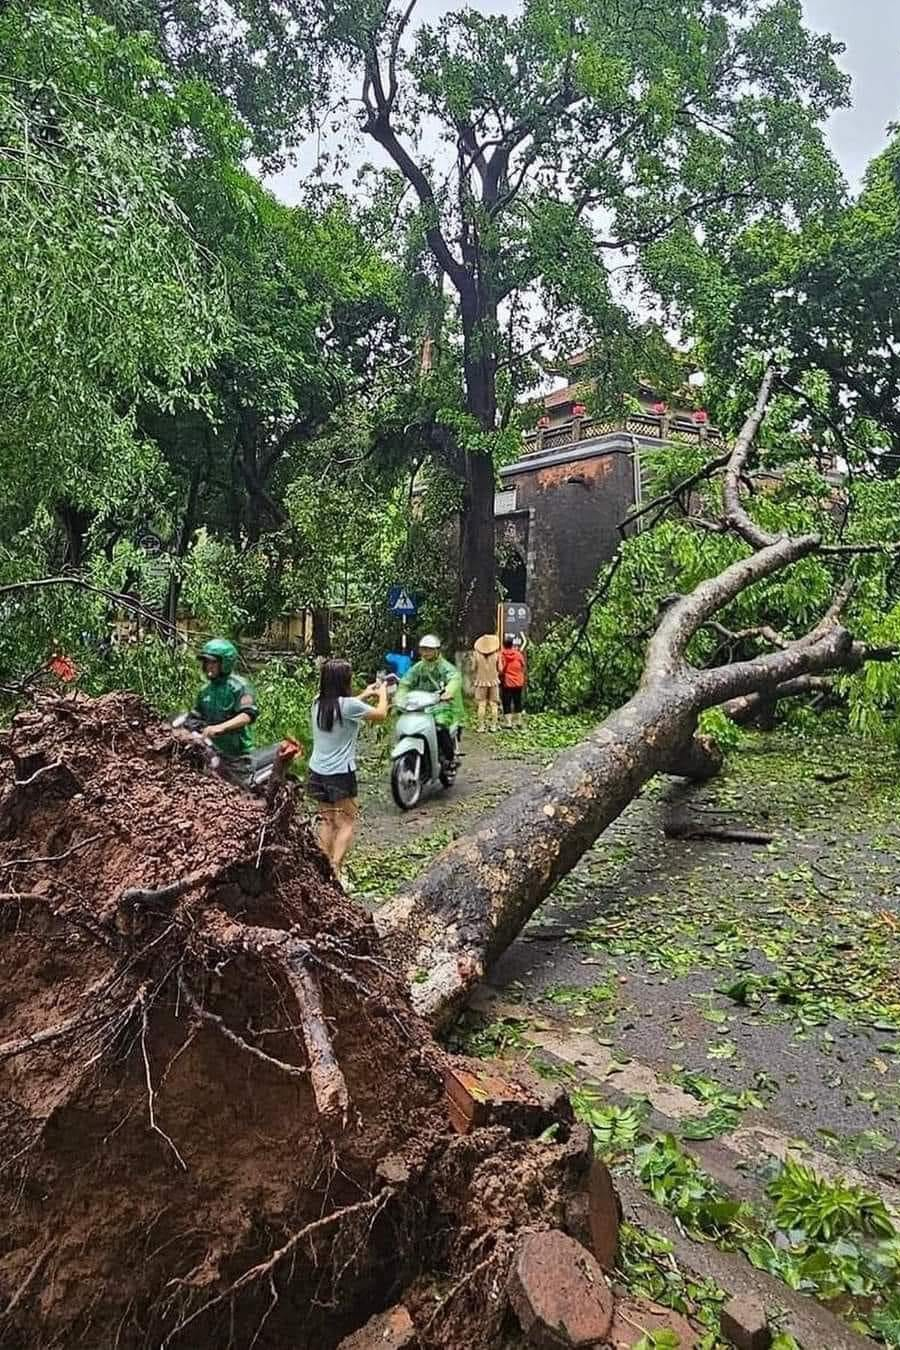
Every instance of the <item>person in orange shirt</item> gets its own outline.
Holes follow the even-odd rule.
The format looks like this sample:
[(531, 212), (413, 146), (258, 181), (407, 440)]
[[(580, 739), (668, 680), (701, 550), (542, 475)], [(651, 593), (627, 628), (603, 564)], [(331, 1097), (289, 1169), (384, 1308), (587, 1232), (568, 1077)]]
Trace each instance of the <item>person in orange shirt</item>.
[(516, 645), (512, 636), (506, 635), (500, 654), (501, 670), (500, 674), (501, 690), (505, 727), (509, 729), (521, 727), (524, 691), (526, 680), (526, 660), (524, 652)]

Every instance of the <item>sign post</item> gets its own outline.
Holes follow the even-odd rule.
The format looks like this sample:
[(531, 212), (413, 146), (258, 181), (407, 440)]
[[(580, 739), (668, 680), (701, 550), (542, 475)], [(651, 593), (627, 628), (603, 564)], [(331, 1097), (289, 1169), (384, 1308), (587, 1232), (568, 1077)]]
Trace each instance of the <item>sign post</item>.
[(390, 588), (388, 599), (388, 607), (391, 614), (401, 619), (401, 653), (406, 658), (408, 651), (407, 623), (409, 618), (414, 617), (418, 609), (418, 601), (408, 586), (396, 585)]
[(517, 645), (524, 648), (527, 644), (527, 637), (531, 616), (530, 607), (524, 603), (512, 602), (507, 602), (499, 606), (499, 636), (502, 641), (505, 636), (512, 636)]

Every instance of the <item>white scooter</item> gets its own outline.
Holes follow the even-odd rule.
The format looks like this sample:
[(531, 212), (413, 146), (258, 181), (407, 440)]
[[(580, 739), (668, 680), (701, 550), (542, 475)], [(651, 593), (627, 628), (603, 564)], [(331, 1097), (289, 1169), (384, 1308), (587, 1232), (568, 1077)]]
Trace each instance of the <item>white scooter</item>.
[(455, 780), (458, 767), (459, 727), (450, 728), (455, 749), (452, 761), (441, 760), (433, 710), (441, 701), (441, 692), (412, 691), (405, 695), (403, 707), (398, 710), (392, 750), (391, 786), (393, 798), (400, 809), (409, 810), (417, 806), (425, 793), (433, 789), (450, 788)]

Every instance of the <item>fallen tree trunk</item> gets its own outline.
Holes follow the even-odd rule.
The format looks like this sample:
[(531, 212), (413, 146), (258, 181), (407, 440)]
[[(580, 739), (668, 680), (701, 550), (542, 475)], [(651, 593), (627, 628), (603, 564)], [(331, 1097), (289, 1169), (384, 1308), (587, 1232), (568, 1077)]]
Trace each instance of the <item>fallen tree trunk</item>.
[(742, 476), (776, 379), (771, 369), (727, 463), (724, 491), (724, 527), (737, 533), (754, 551), (668, 605), (649, 644), (643, 677), (638, 692), (577, 747), (560, 756), (542, 781), (532, 781), (483, 819), (478, 828), (448, 847), (422, 875), (377, 914), (377, 924), (397, 968), (407, 973), (417, 1010), (437, 1027), (456, 1015), (474, 984), (505, 950), (549, 892), (657, 772), (704, 779), (717, 772), (722, 758), (707, 738), (695, 734), (702, 710), (748, 697), (773, 698), (794, 681), (860, 665), (868, 655), (838, 621), (852, 588), (843, 584), (824, 618), (804, 637), (754, 659), (702, 670), (692, 667), (684, 655), (692, 637), (723, 607), (753, 584), (820, 550), (820, 536), (774, 536), (764, 531), (746, 514), (739, 495)]

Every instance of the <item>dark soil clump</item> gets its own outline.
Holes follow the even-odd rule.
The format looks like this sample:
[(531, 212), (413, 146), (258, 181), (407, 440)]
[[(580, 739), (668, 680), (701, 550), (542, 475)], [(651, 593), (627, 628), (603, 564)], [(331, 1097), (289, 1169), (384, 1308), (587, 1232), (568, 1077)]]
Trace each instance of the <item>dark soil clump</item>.
[[(381, 1264), (396, 1265), (390, 1187), (378, 1186), (374, 1167), (386, 1153), (421, 1152), (444, 1127), (437, 1051), (410, 1010), (407, 994), (381, 960), (371, 920), (344, 897), (292, 805), (290, 787), (268, 804), (201, 773), (137, 698), (118, 694), (98, 701), (59, 699), (17, 718), (5, 742), (11, 765), (0, 802), (0, 1122), (3, 1140), (0, 1345), (250, 1345), (333, 1346), (377, 1289)], [(311, 1086), (309, 1034), (297, 996), (297, 970), (318, 989), (326, 1032), (346, 1087), (347, 1104), (323, 1115)], [(318, 1225), (269, 1270), (240, 1285), (246, 1273), (314, 1223)], [(168, 898), (163, 889), (188, 878), (185, 892)]]
[(536, 1082), (509, 1084), (444, 1055), (412, 1010), (409, 992), (389, 967), (371, 918), (344, 896), (296, 809), (295, 788), (282, 782), (262, 801), (208, 775), (135, 696), (51, 699), (17, 718), (0, 743), (7, 765), (0, 798), (0, 1349), (45, 1350), (73, 1345), (108, 1350), (333, 1350), (351, 1333), (354, 1345), (381, 1344), (386, 1326), (417, 1350), (508, 1350), (523, 1343), (508, 1293), (510, 1272), (524, 1236), (550, 1228), (592, 1243), (586, 1196), (594, 1196), (590, 1134), (574, 1122), (569, 1102)]

